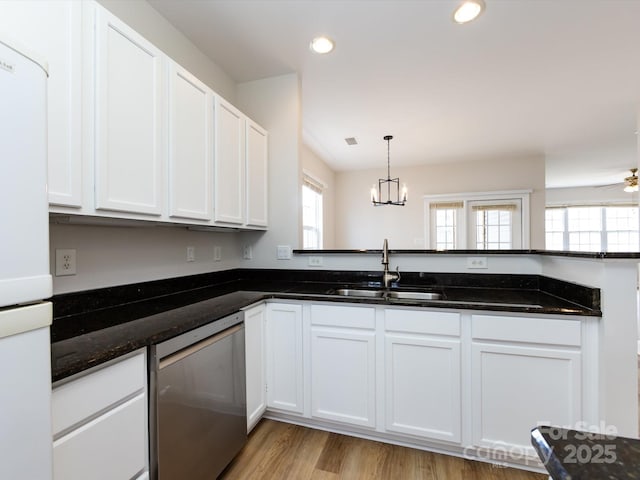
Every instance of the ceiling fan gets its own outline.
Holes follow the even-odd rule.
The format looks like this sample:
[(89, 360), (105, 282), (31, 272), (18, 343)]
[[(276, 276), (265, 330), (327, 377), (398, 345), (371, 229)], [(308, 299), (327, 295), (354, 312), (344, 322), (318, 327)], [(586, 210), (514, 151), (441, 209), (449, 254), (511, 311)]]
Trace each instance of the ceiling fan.
[(638, 192), (638, 178), (637, 174), (638, 168), (633, 168), (629, 170), (631, 171), (632, 175), (625, 178), (624, 183), (625, 184), (624, 191), (629, 193)]
[(632, 168), (628, 170), (632, 173), (630, 176), (625, 177), (623, 182), (611, 184), (603, 185), (596, 186), (596, 188), (604, 188), (608, 189), (614, 187), (618, 187), (623, 186), (623, 191), (629, 193), (633, 193), (638, 192), (638, 177), (637, 173), (639, 168)]

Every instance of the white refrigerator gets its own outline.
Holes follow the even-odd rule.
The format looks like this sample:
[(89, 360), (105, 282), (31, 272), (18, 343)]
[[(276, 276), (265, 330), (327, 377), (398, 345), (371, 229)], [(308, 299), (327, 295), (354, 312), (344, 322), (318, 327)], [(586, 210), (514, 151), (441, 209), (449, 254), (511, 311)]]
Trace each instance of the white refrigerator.
[(44, 301), (52, 295), (52, 283), (49, 267), (49, 246), (47, 184), (46, 64), (24, 49), (0, 35), (0, 479), (25, 480), (49, 480), (52, 476), (50, 329), (52, 314), (51, 303)]

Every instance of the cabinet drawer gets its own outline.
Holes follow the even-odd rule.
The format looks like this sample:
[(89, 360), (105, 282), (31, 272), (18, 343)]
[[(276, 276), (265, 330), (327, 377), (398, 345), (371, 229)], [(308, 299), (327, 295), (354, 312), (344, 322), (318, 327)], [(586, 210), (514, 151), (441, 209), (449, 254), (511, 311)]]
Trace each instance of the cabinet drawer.
[(348, 328), (375, 329), (375, 308), (371, 307), (340, 306), (326, 305), (311, 305), (311, 323), (314, 325), (320, 325), (341, 327)]
[(141, 394), (55, 441), (53, 447), (54, 480), (127, 480), (133, 478), (146, 469), (146, 396)]
[(92, 372), (84, 376), (54, 388), (52, 395), (52, 412), (53, 432), (54, 436), (101, 412), (125, 398), (143, 390), (146, 384), (145, 354), (142, 352), (134, 356)]
[(572, 320), (544, 318), (472, 315), (472, 335), (473, 339), (508, 341), (557, 345), (576, 346), (581, 346), (581, 322), (577, 320)]
[(421, 311), (398, 309), (385, 309), (385, 330), (399, 332), (455, 336), (460, 336), (460, 316), (458, 313), (429, 311)]

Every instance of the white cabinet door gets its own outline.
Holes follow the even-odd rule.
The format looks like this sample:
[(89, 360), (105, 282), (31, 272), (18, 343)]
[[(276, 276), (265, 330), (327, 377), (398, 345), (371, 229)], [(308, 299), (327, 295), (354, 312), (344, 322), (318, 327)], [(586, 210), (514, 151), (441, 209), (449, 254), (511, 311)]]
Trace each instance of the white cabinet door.
[(215, 187), (214, 220), (218, 222), (239, 225), (244, 224), (244, 159), (245, 153), (244, 138), (245, 134), (244, 127), (245, 118), (243, 114), (230, 104), (218, 97), (215, 108)]
[(374, 428), (376, 424), (375, 419), (376, 406), (375, 395), (375, 331), (361, 331), (346, 329), (318, 327), (313, 326), (311, 334), (311, 393), (312, 415), (319, 418), (366, 427)]
[(268, 194), (267, 190), (268, 178), (268, 163), (267, 132), (252, 121), (247, 118), (246, 126), (246, 225), (254, 227), (267, 227), (268, 219)]
[(172, 61), (169, 67), (169, 172), (169, 215), (173, 217), (197, 220), (211, 220), (213, 171), (213, 93), (208, 87)]
[(303, 346), (302, 305), (269, 303), (267, 309), (267, 341), (266, 345), (267, 363), (267, 403), (269, 408), (295, 413), (302, 414), (304, 409), (303, 400), (304, 396), (303, 371)]
[(165, 190), (162, 185), (165, 144), (163, 140), (163, 67), (165, 58), (161, 51), (103, 8), (95, 5), (95, 53), (92, 91), (94, 98), (95, 145), (93, 152), (95, 156), (96, 209), (155, 215), (162, 213)]
[(266, 306), (262, 304), (245, 311), (244, 323), (245, 329), (246, 394), (247, 412), (247, 432), (251, 431), (263, 415), (267, 407), (266, 390), (265, 342), (266, 324)]
[(461, 439), (461, 368), (460, 339), (437, 339), (416, 335), (386, 333), (385, 338), (385, 374), (386, 430), (426, 438), (459, 443)]
[(535, 452), (530, 443), (530, 430), (540, 423), (555, 425), (574, 425), (581, 420), (581, 356), (579, 351), (551, 347), (496, 344), (474, 342), (472, 346), (472, 371), (473, 441), (476, 446), (504, 450), (510, 453), (535, 457)]
[(367, 306), (311, 304), (311, 360), (310, 364), (311, 390), (311, 412), (314, 417), (371, 428), (376, 427), (376, 321), (375, 308)]
[(80, 207), (82, 198), (81, 183), (81, 45), (82, 24), (81, 19), (82, 2), (70, 0), (46, 1), (6, 0), (0, 2), (0, 30), (10, 39), (14, 39), (47, 61), (49, 74), (47, 83), (48, 95), (48, 188), (49, 202), (58, 206)]

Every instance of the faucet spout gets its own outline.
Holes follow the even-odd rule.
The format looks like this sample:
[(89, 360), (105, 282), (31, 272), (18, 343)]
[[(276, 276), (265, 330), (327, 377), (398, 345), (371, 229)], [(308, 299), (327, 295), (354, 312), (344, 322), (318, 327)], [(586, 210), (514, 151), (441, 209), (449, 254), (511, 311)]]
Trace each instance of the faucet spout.
[(389, 288), (392, 282), (398, 282), (400, 279), (399, 267), (396, 268), (396, 272), (389, 272), (389, 256), (388, 241), (385, 237), (383, 244), (382, 258), (382, 262), (381, 262), (384, 267), (383, 274), (383, 284), (385, 288)]

